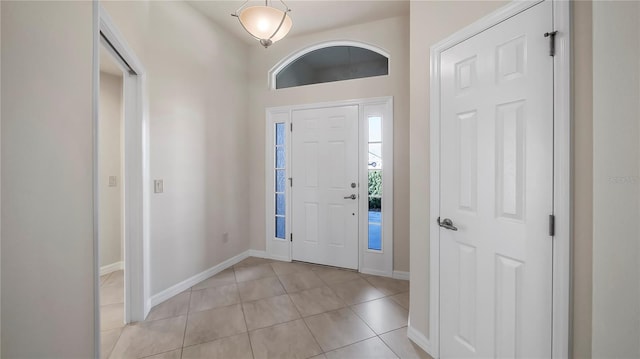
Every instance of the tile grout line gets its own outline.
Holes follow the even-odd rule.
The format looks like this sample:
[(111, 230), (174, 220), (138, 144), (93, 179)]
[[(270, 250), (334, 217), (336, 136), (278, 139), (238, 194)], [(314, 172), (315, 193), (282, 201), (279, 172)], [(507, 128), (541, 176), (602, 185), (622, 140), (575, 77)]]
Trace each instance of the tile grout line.
[[(324, 355), (324, 350), (321, 346), (317, 339), (309, 327), (302, 314), (297, 307), (295, 303), (292, 299), (289, 292), (286, 289), (280, 277), (275, 270), (271, 264), (270, 266), (274, 272), (286, 294), (293, 307), (300, 317), (293, 320), (275, 324), (264, 328), (258, 328), (263, 329), (277, 326), (278, 325), (290, 323), (298, 320), (302, 320), (309, 333), (320, 350), (320, 353), (316, 355)], [(322, 279), (318, 276), (319, 279), (331, 290)], [(292, 272), (290, 273), (286, 273), (281, 275), (291, 274), (297, 272)], [(314, 288), (310, 288), (306, 290), (312, 289), (316, 289)], [(309, 271), (313, 272), (312, 270)]]
[[(382, 338), (381, 335), (383, 335), (392, 331), (405, 327), (405, 326), (399, 327), (401, 328), (396, 328), (379, 334), (361, 317), (358, 313), (349, 306), (348, 308), (376, 335), (373, 337), (377, 337), (392, 353), (399, 357), (387, 344)], [(372, 336), (371, 338), (365, 339), (359, 342), (373, 338)], [(352, 345), (358, 343), (358, 342), (354, 343), (349, 345)], [(378, 299), (380, 299), (387, 298), (385, 297), (381, 298)]]
[[(184, 346), (183, 349), (187, 348), (191, 348), (197, 346), (211, 343), (230, 338), (244, 334), (248, 335), (249, 331), (245, 331), (247, 332), (244, 332), (233, 334), (223, 336), (210, 340), (208, 340), (203, 342), (187, 345), (189, 346)], [(176, 350), (178, 349), (173, 349)]]
[[(238, 296), (240, 300), (240, 305), (245, 325), (247, 338), (249, 342), (250, 350), (251, 350), (252, 358), (255, 358), (253, 347), (251, 340), (249, 329), (244, 308), (244, 302), (242, 299), (239, 288), (238, 289)], [(239, 281), (238, 283), (237, 278), (235, 275), (235, 268), (233, 268), (235, 282), (237, 288)], [(271, 269), (271, 264), (270, 267)]]
[(404, 328), (406, 328), (406, 326), (378, 335), (378, 337), (389, 350), (397, 356), (397, 358), (401, 358), (401, 356), (397, 353), (393, 349), (382, 337), (382, 335)]
[(408, 310), (398, 303), (391, 298), (391, 296), (385, 296), (387, 297), (382, 297), (374, 299), (368, 300), (361, 302), (349, 305), (346, 306), (351, 307), (352, 307), (360, 305), (367, 303), (373, 302), (378, 300), (387, 299), (391, 300), (392, 304), (396, 305), (400, 308), (408, 312), (410, 311)]
[[(298, 320), (302, 320), (303, 323), (307, 329), (316, 344), (320, 350), (321, 353), (313, 356), (324, 354), (324, 351), (314, 334), (309, 327), (302, 314), (295, 303), (292, 299), (289, 292), (288, 292), (285, 287), (285, 292), (294, 309), (295, 309), (299, 316)], [(278, 275), (278, 279), (283, 287), (284, 289), (284, 285), (281, 280), (279, 276)], [(320, 280), (322, 281), (321, 277)]]
[(366, 341), (371, 339), (376, 338), (380, 339), (391, 351), (393, 353), (399, 358), (401, 357), (395, 352), (389, 346), (383, 339), (381, 336), (382, 335), (407, 327), (405, 326), (399, 328), (383, 333), (379, 335), (374, 332), (375, 335), (371, 337), (356, 341), (356, 342), (339, 347), (326, 352), (323, 352), (323, 354), (326, 354), (330, 352), (335, 351)]
[[(127, 325), (126, 325), (120, 328), (120, 332), (118, 336), (118, 340), (117, 338), (113, 345), (113, 346), (110, 351), (108, 356), (106, 357), (109, 358), (110, 358), (112, 353), (121, 337), (123, 332)], [(102, 337), (102, 330), (101, 332), (101, 339)], [(102, 358), (105, 359), (107, 358)]]
[[(379, 334), (368, 324), (364, 318), (363, 318), (354, 310), (351, 308), (354, 306), (366, 303), (368, 302), (362, 302), (364, 303), (360, 303), (350, 306), (349, 307), (356, 316), (360, 319), (373, 331), (376, 336), (380, 337), (380, 336), (399, 329), (405, 327), (409, 326), (408, 325), (404, 325), (398, 328), (393, 329), (383, 332)], [(393, 304), (397, 305), (399, 307), (404, 310), (404, 308), (392, 300)], [(375, 299), (376, 300), (388, 298), (389, 297), (385, 297), (381, 298)], [(408, 312), (407, 310), (407, 314), (408, 316)]]
[(395, 352), (384, 340), (379, 334), (377, 337), (381, 342), (382, 342), (384, 346), (386, 346), (389, 351), (395, 355), (396, 355), (397, 358), (400, 358), (400, 355)]
[[(355, 344), (375, 337), (379, 337), (377, 333), (352, 309), (350, 305), (344, 302), (326, 282), (320, 278), (326, 285), (326, 287), (334, 293), (345, 305), (345, 307), (340, 308), (333, 310), (323, 312), (305, 317), (303, 317), (301, 313), (299, 313), (305, 325), (320, 348), (323, 355), (331, 351), (333, 351)], [(305, 318), (307, 318), (341, 310), (345, 308), (349, 310), (369, 328), (374, 335), (374, 336), (365, 339), (340, 347), (333, 349), (329, 351), (325, 351), (320, 345), (317, 339), (309, 327), (307, 322), (306, 322)], [(383, 338), (378, 338), (381, 340)], [(289, 295), (289, 293), (286, 294)], [(356, 304), (362, 304), (358, 303)], [(315, 288), (310, 288), (313, 289)], [(377, 298), (380, 299), (382, 298)], [(372, 299), (375, 300), (377, 299)], [(295, 302), (294, 305), (295, 307)], [(296, 309), (297, 311), (297, 306)]]
[[(399, 358), (401, 357), (386, 343), (382, 337), (382, 335), (386, 334), (391, 332), (402, 328), (407, 327), (407, 325), (397, 328), (378, 334), (355, 310), (351, 309), (351, 306), (349, 307), (352, 311), (375, 335), (389, 350)], [(404, 308), (391, 299), (392, 302), (397, 305), (401, 308), (404, 309)], [(376, 300), (387, 298), (390, 298), (390, 296), (386, 296), (388, 297), (377, 298), (379, 299), (373, 299)], [(362, 304), (367, 302), (362, 302), (364, 303), (355, 304), (357, 305)]]
[[(247, 331), (240, 333), (233, 334), (220, 337), (200, 343), (192, 344), (188, 346), (184, 346), (184, 337), (183, 340), (183, 344), (182, 349), (210, 343), (217, 341), (246, 333), (248, 335), (249, 331)], [(189, 305), (188, 310), (187, 316), (193, 313), (198, 313), (206, 311), (212, 310), (229, 307), (239, 305), (240, 305), (242, 309), (242, 301), (224, 306), (198, 311), (192, 311)], [(232, 267), (228, 267), (234, 271), (234, 281), (233, 285), (238, 285), (235, 278), (235, 270), (232, 265)], [(246, 320), (244, 317), (244, 310), (243, 312), (243, 318), (245, 321), (245, 326), (247, 325)], [(217, 286), (211, 287), (209, 288), (214, 288), (219, 287), (224, 285)], [(206, 289), (210, 289), (208, 288), (204, 288), (200, 290)], [(190, 293), (194, 292), (191, 289)], [(224, 284), (227, 285), (231, 285), (233, 284)], [(240, 294), (238, 297), (240, 298)], [(253, 349), (252, 354), (253, 356)], [(185, 330), (186, 333), (186, 327)]]
[(99, 288), (101, 288), (108, 280), (114, 272), (109, 272), (111, 273), (106, 274), (106, 278), (102, 281), (101, 282), (99, 278)]
[[(375, 335), (374, 336), (362, 339), (354, 342), (350, 344), (345, 345), (331, 350), (326, 352), (323, 352), (323, 354), (325, 354), (342, 349), (343, 349), (350, 346), (361, 343), (363, 342), (377, 337), (377, 335)], [(373, 333), (375, 334), (375, 332)]]
[(190, 286), (189, 294), (189, 298), (185, 322), (185, 327), (183, 333), (183, 339), (182, 344), (180, 348), (180, 358), (182, 359), (183, 352), (185, 340), (186, 338), (186, 332), (189, 320), (190, 309), (191, 303), (191, 299), (192, 291)]
[[(293, 293), (293, 294), (320, 288), (325, 288), (325, 287), (330, 290), (333, 294), (344, 306), (339, 308), (319, 313), (303, 316), (301, 312), (299, 312), (301, 316), (302, 319), (326, 313), (331, 312), (349, 307), (349, 304), (348, 304), (339, 296), (337, 294), (327, 283), (323, 281), (324, 285), (320, 287), (316, 287), (298, 291), (294, 292)], [(292, 302), (293, 302), (296, 307), (296, 309), (298, 309), (295, 303), (291, 297), (290, 298)], [(320, 277), (321, 281), (323, 280)], [(288, 295), (291, 293), (287, 293)]]
[[(294, 309), (298, 313), (299, 317), (291, 321), (299, 320), (299, 319), (304, 321), (304, 318), (294, 302), (286, 288), (282, 282), (279, 275), (276, 273), (278, 280), (285, 291), (285, 295), (286, 294)], [(313, 338), (313, 334), (307, 326), (308, 331), (309, 330)], [(314, 339), (318, 345), (319, 347), (319, 344), (315, 338), (314, 336)], [(274, 271), (275, 273), (275, 269), (271, 266)], [(283, 324), (285, 323), (281, 323), (279, 324)], [(291, 272), (294, 273), (296, 272)], [(284, 322), (287, 323), (289, 322)], [(305, 325), (306, 327), (306, 322)]]
[[(122, 334), (127, 326), (129, 325), (125, 323), (125, 325), (119, 328), (120, 332), (109, 353), (108, 358), (110, 358), (117, 344), (122, 336)], [(115, 271), (110, 273), (109, 272), (108, 276), (103, 284), (108, 280)], [(102, 313), (102, 304), (99, 309), (100, 313)], [(103, 330), (101, 330), (101, 340), (102, 338), (102, 334)], [(117, 328), (112, 328), (114, 329), (110, 329), (110, 330), (119, 329)], [(98, 287), (102, 288), (102, 284)], [(123, 283), (123, 287), (124, 289), (124, 285)], [(123, 274), (124, 276), (124, 271)]]
[(143, 359), (150, 358), (154, 356), (168, 353), (174, 351), (181, 349), (179, 348), (175, 348), (177, 349), (173, 349), (166, 351), (153, 354), (142, 357), (138, 357), (138, 359)]
[(379, 340), (393, 353), (399, 358), (401, 357), (386, 343), (382, 337), (382, 335), (386, 334), (391, 332), (402, 328), (407, 327), (407, 325), (384, 332), (379, 334), (372, 328), (369, 325), (357, 312), (353, 311), (355, 314), (357, 316), (371, 329)]

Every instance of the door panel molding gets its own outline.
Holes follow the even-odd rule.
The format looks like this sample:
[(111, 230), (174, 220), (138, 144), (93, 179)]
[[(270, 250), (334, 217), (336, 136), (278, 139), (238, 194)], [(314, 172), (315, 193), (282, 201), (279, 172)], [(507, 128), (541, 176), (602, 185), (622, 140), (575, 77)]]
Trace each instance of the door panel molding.
[[(571, 133), (572, 120), (571, 103), (571, 2), (548, 0), (552, 1), (553, 15), (553, 28), (548, 31), (557, 31), (553, 86), (554, 116), (554, 194), (553, 209), (556, 220), (555, 235), (553, 239), (552, 336), (552, 357), (557, 358), (571, 357), (571, 264), (572, 206), (571, 183), (572, 178)], [(440, 213), (440, 163), (441, 69), (440, 58), (444, 51), (542, 2), (543, 1), (525, 1), (511, 3), (432, 46), (430, 54), (430, 198), (430, 224), (429, 255), (430, 259), (429, 329), (428, 346), (422, 348), (435, 358), (440, 358), (440, 302), (440, 270), (439, 245), (440, 233), (439, 226), (435, 225)], [(466, 79), (461, 79), (460, 91), (464, 91), (466, 82), (473, 81), (473, 73)], [(413, 331), (410, 325), (409, 332)]]
[[(275, 224), (273, 218), (275, 210), (275, 203), (273, 192), (275, 181), (272, 164), (275, 160), (273, 148), (275, 139), (274, 124), (279, 123), (284, 123), (287, 129), (285, 142), (286, 146), (286, 159), (292, 159), (290, 128), (294, 111), (324, 108), (342, 107), (352, 105), (358, 105), (359, 161), (359, 183), (358, 194), (361, 199), (368, 197), (368, 188), (366, 184), (368, 180), (366, 163), (363, 159), (367, 153), (367, 137), (368, 129), (366, 121), (369, 115), (373, 116), (378, 115), (383, 116), (383, 156), (384, 166), (383, 177), (382, 220), (384, 224), (382, 231), (383, 251), (372, 251), (367, 249), (368, 216), (362, 214), (368, 211), (367, 201), (360, 201), (358, 257), (358, 271), (365, 273), (393, 277), (393, 96), (362, 99), (357, 99), (266, 108), (265, 113), (265, 219), (265, 230), (266, 252), (269, 258), (291, 262), (292, 258), (290, 211), (291, 207), (291, 188), (287, 181), (286, 192), (286, 240), (274, 238)], [(286, 167), (286, 177), (291, 178), (290, 168)], [(297, 179), (293, 179), (294, 186)]]

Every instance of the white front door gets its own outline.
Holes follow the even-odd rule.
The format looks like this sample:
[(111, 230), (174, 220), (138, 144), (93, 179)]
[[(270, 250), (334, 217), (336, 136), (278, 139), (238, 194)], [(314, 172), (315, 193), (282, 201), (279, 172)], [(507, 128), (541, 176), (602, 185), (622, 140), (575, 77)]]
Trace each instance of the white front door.
[(553, 58), (549, 56), (549, 39), (543, 35), (552, 29), (552, 2), (545, 1), (443, 52), (441, 58), (441, 162), (440, 224), (447, 218), (452, 224), (440, 228), (440, 353), (442, 358), (547, 358), (551, 356), (552, 320), (552, 240), (549, 231), (549, 216), (553, 210)]
[(354, 269), (358, 268), (358, 105), (335, 107), (292, 111), (292, 151), (292, 253), (295, 260)]

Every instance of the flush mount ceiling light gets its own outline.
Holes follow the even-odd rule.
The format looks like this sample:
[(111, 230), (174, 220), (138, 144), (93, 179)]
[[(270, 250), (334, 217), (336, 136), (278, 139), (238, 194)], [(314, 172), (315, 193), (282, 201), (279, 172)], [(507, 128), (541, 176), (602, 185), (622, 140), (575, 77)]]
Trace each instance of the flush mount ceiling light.
[(254, 6), (246, 7), (248, 0), (231, 16), (237, 17), (240, 23), (247, 32), (260, 42), (260, 44), (266, 48), (284, 37), (290, 30), (292, 26), (292, 21), (288, 14), (291, 11), (285, 3), (281, 0), (280, 1), (284, 7), (284, 11), (268, 5), (268, 0), (265, 0), (265, 6)]

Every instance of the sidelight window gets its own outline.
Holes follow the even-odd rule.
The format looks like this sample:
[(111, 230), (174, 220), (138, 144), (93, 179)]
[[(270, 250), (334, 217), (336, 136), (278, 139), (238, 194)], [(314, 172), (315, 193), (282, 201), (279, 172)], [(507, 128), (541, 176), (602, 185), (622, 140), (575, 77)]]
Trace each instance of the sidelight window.
[(382, 157), (382, 118), (378, 116), (368, 118), (368, 250), (382, 250), (382, 172), (383, 168)]
[(285, 127), (285, 123), (275, 123), (275, 144), (274, 148), (275, 154), (274, 172), (275, 178), (275, 186), (274, 190), (275, 194), (275, 237), (279, 239), (285, 239), (286, 235), (286, 228), (285, 224), (286, 216), (286, 200), (285, 196), (286, 182), (286, 157), (285, 138), (286, 134)]

